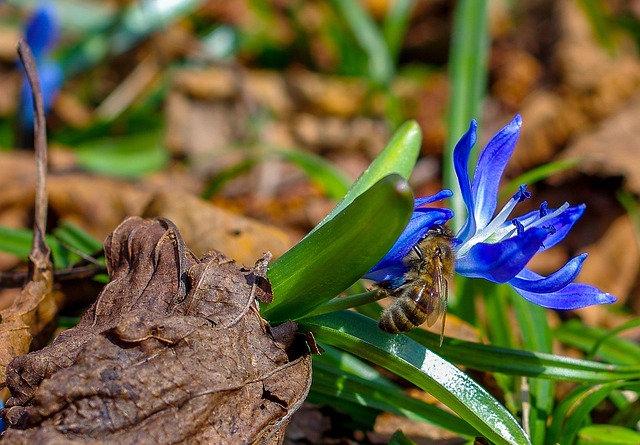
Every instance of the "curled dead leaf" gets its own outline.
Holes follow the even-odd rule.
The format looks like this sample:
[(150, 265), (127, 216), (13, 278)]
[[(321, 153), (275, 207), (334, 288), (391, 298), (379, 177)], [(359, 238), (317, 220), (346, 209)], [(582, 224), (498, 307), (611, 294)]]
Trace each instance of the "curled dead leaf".
[(267, 255), (254, 269), (238, 268), (232, 260), (215, 251), (198, 259), (186, 248), (176, 227), (166, 219), (146, 220), (133, 217), (123, 222), (106, 240), (105, 251), (111, 281), (75, 328), (65, 331), (44, 349), (15, 358), (9, 365), (7, 383), (12, 395), (2, 415), (10, 426), (3, 441), (10, 444), (56, 442), (82, 444), (108, 441), (120, 443), (282, 443), (285, 426), (306, 397), (311, 379), (310, 361), (304, 343), (297, 345), (296, 336), (274, 337), (258, 313), (255, 299), (257, 282), (265, 279)]

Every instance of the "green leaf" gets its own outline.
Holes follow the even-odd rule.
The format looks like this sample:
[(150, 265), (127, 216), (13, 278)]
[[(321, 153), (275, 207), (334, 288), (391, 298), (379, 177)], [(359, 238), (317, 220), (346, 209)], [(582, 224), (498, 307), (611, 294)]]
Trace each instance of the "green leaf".
[(18, 229), (0, 226), (0, 251), (6, 252), (16, 256), (23, 260), (27, 260), (32, 245), (33, 235), (33, 231), (26, 229)]
[(378, 386), (383, 386), (390, 389), (396, 389), (398, 386), (390, 381), (376, 369), (353, 355), (334, 347), (324, 344), (320, 344), (324, 351), (321, 355), (313, 356), (313, 361), (332, 367), (338, 372), (353, 375), (365, 380), (374, 385)]
[[(454, 233), (458, 231), (462, 226), (466, 209), (462, 200), (453, 165), (453, 149), (458, 140), (468, 128), (472, 118), (480, 119), (481, 107), (481, 102), (486, 90), (488, 67), (488, 51), (490, 38), (488, 22), (489, 18), (487, 0), (461, 0), (456, 3), (454, 18), (449, 63), (451, 79), (451, 89), (452, 93), (448, 116), (448, 138), (443, 159), (443, 177), (444, 186), (454, 192), (450, 207), (457, 217), (452, 221)], [(475, 150), (471, 155), (469, 162), (474, 166), (479, 150)]]
[(230, 166), (209, 179), (205, 190), (202, 194), (203, 198), (208, 199), (217, 193), (229, 181), (247, 172), (260, 163), (270, 158), (277, 158), (282, 159), (296, 166), (303, 172), (317, 185), (322, 188), (327, 196), (337, 200), (342, 198), (349, 189), (350, 182), (340, 170), (320, 156), (295, 149), (285, 149), (273, 147), (267, 147), (266, 151), (250, 150), (247, 158)]
[(415, 4), (415, 0), (397, 0), (389, 3), (389, 8), (382, 25), (382, 31), (390, 57), (391, 61), (396, 63), (404, 40), (406, 31), (410, 21), (412, 11)]
[(161, 135), (158, 131), (149, 133), (137, 134), (115, 138), (107, 138), (95, 140), (83, 145), (76, 147), (78, 162), (84, 168), (92, 172), (128, 178), (135, 178), (143, 175), (161, 170), (167, 162), (169, 155), (166, 149), (161, 145)]
[(314, 356), (313, 377), (313, 382), (311, 390), (329, 396), (358, 403), (364, 406), (401, 415), (410, 419), (433, 424), (466, 437), (473, 437), (477, 435), (477, 431), (451, 413), (421, 400), (408, 396), (398, 387), (379, 384), (343, 371), (334, 367), (318, 362)]
[(58, 240), (66, 245), (75, 249), (85, 254), (90, 255), (100, 251), (103, 249), (103, 244), (92, 236), (79, 227), (67, 221), (62, 221), (59, 227), (53, 229), (53, 233)]
[(363, 8), (359, 2), (355, 1), (348, 1), (334, 0), (333, 4), (341, 13), (348, 23), (359, 45), (366, 53), (368, 57), (368, 72), (372, 80), (376, 83), (382, 85), (387, 85), (391, 82), (394, 72), (394, 66), (385, 40), (381, 32), (372, 18)]
[(388, 445), (416, 445), (416, 443), (410, 439), (400, 431), (396, 431), (391, 437), (388, 443)]
[(640, 244), (640, 204), (636, 198), (633, 194), (621, 188), (617, 193), (617, 198), (629, 216), (633, 224), (634, 229), (636, 237), (636, 241)]
[(450, 408), (472, 427), (491, 441), (497, 444), (526, 444), (530, 443), (526, 435), (509, 412), (484, 389), (459, 369), (436, 354), (404, 335), (395, 335), (387, 334), (379, 330), (374, 320), (351, 311), (344, 311), (320, 316), (308, 318), (299, 321), (300, 328), (304, 331), (312, 331), (318, 341), (329, 344), (366, 359), (404, 378), (431, 394)]
[[(552, 340), (547, 318), (547, 313), (545, 309), (527, 301), (520, 296), (509, 286), (501, 286), (510, 293), (511, 299), (522, 334), (522, 340), (524, 348), (544, 353), (552, 353)], [(528, 380), (529, 391), (525, 393), (528, 398), (530, 410), (528, 418), (530, 427), (529, 431), (533, 445), (542, 445), (546, 434), (547, 420), (553, 410), (555, 385), (552, 380), (532, 378)]]
[(407, 181), (414, 167), (420, 151), (422, 136), (419, 125), (414, 121), (408, 121), (397, 130), (381, 152), (351, 187), (344, 197), (331, 212), (309, 234), (317, 230), (333, 218), (359, 196), (384, 177), (396, 173)]
[(640, 443), (640, 433), (627, 428), (614, 425), (590, 425), (580, 429), (578, 433), (578, 438), (577, 445), (636, 445)]
[(587, 353), (593, 351), (597, 346), (597, 355), (610, 363), (640, 365), (640, 345), (636, 342), (618, 337), (610, 337), (610, 331), (605, 329), (585, 326), (578, 320), (569, 320), (557, 328), (554, 332), (555, 337), (560, 341), (566, 344), (577, 348)]
[(272, 284), (274, 303), (262, 306), (261, 310), (264, 317), (274, 323), (302, 317), (340, 293), (351, 285), (374, 266), (390, 249), (405, 227), (413, 210), (413, 196), (404, 179), (394, 174), (382, 179), (352, 202), (330, 221), (308, 236), (278, 259), (269, 267), (268, 276)]
[[(511, 375), (537, 377), (553, 380), (583, 382), (588, 383), (609, 382), (622, 379), (640, 379), (640, 365), (616, 365), (549, 354), (505, 348), (444, 337), (442, 347), (438, 347), (440, 339), (438, 335), (422, 329), (416, 329), (405, 334), (417, 342), (427, 347), (438, 351), (439, 355), (453, 363), (481, 371), (502, 373)], [(369, 313), (373, 318), (380, 314), (378, 309), (377, 313)]]
[[(0, 227), (0, 251), (6, 252), (12, 254), (25, 261), (28, 260), (29, 254), (31, 250), (33, 239), (33, 234), (32, 230), (26, 229), (19, 229), (4, 227)], [(51, 256), (56, 269), (66, 268), (71, 264), (78, 261), (80, 257), (67, 249), (52, 235), (46, 235), (45, 239), (47, 244), (51, 250)]]
[(320, 156), (300, 150), (274, 150), (275, 154), (292, 163), (298, 167), (315, 183), (320, 186), (329, 197), (335, 199), (340, 199), (348, 192), (349, 186), (349, 182), (344, 174), (340, 171), (332, 164)]
[(590, 421), (590, 413), (594, 408), (614, 391), (620, 389), (624, 389), (634, 391), (640, 390), (640, 382), (613, 381), (608, 383), (591, 386), (582, 386), (575, 389), (567, 396), (563, 399), (554, 412), (552, 423), (549, 428), (546, 443), (550, 445), (555, 443), (568, 444), (572, 444), (579, 429), (586, 423)]

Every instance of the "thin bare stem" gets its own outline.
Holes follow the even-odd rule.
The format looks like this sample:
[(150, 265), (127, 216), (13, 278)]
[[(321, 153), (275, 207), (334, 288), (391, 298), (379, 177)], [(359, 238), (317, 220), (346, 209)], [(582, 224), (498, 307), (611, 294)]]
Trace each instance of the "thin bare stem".
[(35, 60), (30, 48), (24, 41), (19, 41), (17, 49), (18, 55), (24, 67), (32, 92), (34, 111), (34, 144), (36, 164), (36, 184), (34, 230), (33, 246), (30, 254), (30, 258), (36, 268), (46, 267), (44, 263), (48, 263), (50, 250), (45, 241), (45, 234), (47, 219), (48, 198), (47, 193), (47, 148), (45, 115), (43, 98)]

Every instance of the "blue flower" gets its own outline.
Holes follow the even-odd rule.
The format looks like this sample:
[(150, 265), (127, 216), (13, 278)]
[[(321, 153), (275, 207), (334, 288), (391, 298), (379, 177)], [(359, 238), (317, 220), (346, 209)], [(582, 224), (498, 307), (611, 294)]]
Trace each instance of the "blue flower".
[(406, 271), (406, 267), (401, 260), (408, 254), (411, 249), (424, 235), (431, 226), (444, 224), (454, 216), (453, 211), (443, 208), (422, 207), (452, 196), (452, 192), (448, 190), (443, 190), (434, 195), (415, 199), (414, 209), (407, 226), (390, 250), (377, 265), (373, 268), (363, 277), (378, 282), (390, 282), (395, 288), (404, 282), (403, 276)]
[[(548, 308), (568, 310), (596, 304), (615, 302), (616, 298), (590, 285), (573, 283), (587, 255), (583, 254), (572, 259), (557, 271), (546, 277), (541, 276), (526, 268), (527, 264), (535, 254), (552, 247), (564, 239), (574, 224), (583, 215), (585, 205), (570, 206), (567, 202), (556, 209), (548, 209), (545, 201), (537, 210), (509, 220), (512, 212), (518, 203), (530, 197), (525, 185), (519, 189), (500, 211), (496, 213), (498, 190), (502, 174), (512, 154), (520, 132), (522, 120), (518, 115), (492, 138), (480, 155), (472, 180), (468, 168), (469, 157), (476, 140), (477, 123), (472, 121), (469, 129), (454, 148), (454, 165), (460, 186), (462, 197), (467, 209), (467, 218), (454, 242), (456, 250), (456, 272), (465, 277), (482, 278), (497, 283), (508, 283), (524, 298), (538, 305)], [(406, 269), (401, 260), (432, 225), (442, 224), (454, 215), (447, 209), (422, 209), (421, 205), (451, 196), (451, 191), (444, 190), (432, 197), (416, 199), (416, 208), (409, 224), (390, 251), (365, 277), (373, 280), (390, 282), (392, 287), (403, 284)]]
[(456, 259), (456, 271), (465, 277), (483, 278), (496, 283), (508, 283), (524, 298), (542, 307), (567, 310), (616, 301), (615, 297), (590, 285), (573, 283), (587, 255), (583, 254), (572, 259), (560, 269), (547, 277), (540, 276), (525, 267), (534, 255), (554, 246), (564, 238), (585, 210), (585, 205), (571, 206), (566, 202), (556, 209), (548, 209), (545, 201), (539, 209), (510, 220), (510, 215), (518, 203), (530, 197), (524, 184), (496, 215), (498, 189), (501, 177), (515, 147), (522, 123), (521, 117), (517, 114), (514, 119), (494, 136), (481, 153), (471, 182), (468, 167), (469, 154), (476, 141), (477, 122), (472, 121), (469, 129), (454, 148), (454, 165), (468, 215), (465, 223), (457, 236)]
[[(59, 23), (54, 6), (50, 1), (44, 1), (33, 13), (25, 27), (25, 40), (33, 53), (37, 68), (43, 96), (45, 111), (50, 109), (62, 84), (63, 78), (62, 70), (59, 64), (51, 60), (49, 56), (59, 39), (60, 31)], [(32, 128), (34, 118), (32, 100), (32, 92), (23, 72), (23, 80), (20, 93), (20, 122), (23, 128)]]

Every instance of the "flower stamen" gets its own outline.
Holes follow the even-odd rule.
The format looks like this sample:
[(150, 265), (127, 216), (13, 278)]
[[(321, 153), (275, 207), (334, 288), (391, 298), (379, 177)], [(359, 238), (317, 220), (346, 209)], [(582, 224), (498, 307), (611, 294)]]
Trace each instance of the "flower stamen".
[[(496, 241), (502, 240), (504, 230), (499, 230), (502, 225), (504, 224), (511, 213), (518, 203), (523, 201), (531, 196), (530, 192), (526, 192), (526, 185), (521, 185), (519, 189), (505, 205), (502, 209), (486, 227), (481, 230), (463, 244), (457, 255), (462, 256), (469, 252), (470, 249), (477, 244), (485, 241), (490, 238), (496, 238), (496, 234), (500, 235)], [(512, 230), (507, 231), (511, 232)]]
[(517, 234), (518, 236), (522, 235), (524, 231), (524, 227), (522, 223), (517, 219), (513, 219), (511, 222), (516, 228)]

